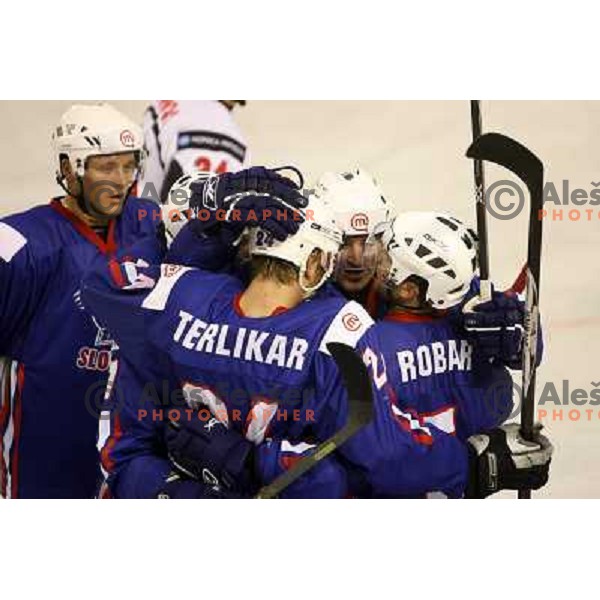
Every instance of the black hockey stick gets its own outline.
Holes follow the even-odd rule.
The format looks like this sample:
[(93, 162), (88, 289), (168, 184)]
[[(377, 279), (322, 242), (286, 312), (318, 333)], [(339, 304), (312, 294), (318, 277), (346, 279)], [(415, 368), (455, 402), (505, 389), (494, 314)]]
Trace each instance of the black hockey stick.
[[(475, 301), (482, 302), (491, 300), (491, 286), (489, 266), (488, 234), (487, 229), (487, 217), (483, 161), (476, 157), (473, 162), (474, 170), (475, 193), (476, 203), (476, 217), (478, 241), (478, 257), (480, 281), (480, 291), (479, 298)], [(472, 137), (474, 143), (482, 134), (482, 120), (479, 100), (470, 100), (471, 117)]]
[(349, 404), (348, 417), (346, 424), (336, 433), (332, 437), (317, 445), (310, 454), (302, 458), (290, 469), (278, 477), (268, 485), (261, 488), (255, 498), (270, 499), (275, 498), (290, 485), (300, 477), (337, 449), (372, 420), (374, 410), (371, 380), (367, 368), (359, 355), (350, 347), (344, 344), (333, 342), (326, 345), (333, 358), (340, 373), (348, 395)]
[[(490, 133), (477, 138), (467, 151), (467, 157), (496, 163), (510, 170), (524, 182), (528, 189), (530, 197), (529, 231), (528, 238), (525, 327), (522, 363), (522, 382), (521, 433), (526, 440), (531, 440), (533, 435), (535, 404), (536, 362), (539, 315), (539, 304), (542, 234), (542, 221), (544, 173), (543, 163), (534, 154), (521, 144), (506, 136), (495, 133)], [(521, 490), (518, 498), (531, 498), (531, 490)]]

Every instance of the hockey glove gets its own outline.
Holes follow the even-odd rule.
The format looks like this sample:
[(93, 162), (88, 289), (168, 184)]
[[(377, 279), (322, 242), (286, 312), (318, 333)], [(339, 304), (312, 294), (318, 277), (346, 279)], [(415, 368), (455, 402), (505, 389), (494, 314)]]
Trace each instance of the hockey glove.
[(465, 311), (460, 314), (462, 325), (474, 347), (474, 355), (483, 362), (494, 362), (498, 361), (513, 368), (519, 368), (520, 366), (524, 327), (525, 304), (517, 296), (514, 292), (500, 292), (492, 291), (492, 300), (477, 304), (470, 301), (465, 307)]
[(158, 499), (234, 499), (242, 497), (239, 494), (226, 490), (217, 484), (210, 484), (188, 479), (173, 471), (166, 479), (157, 496)]
[(229, 491), (240, 490), (252, 490), (255, 486), (253, 479), (252, 458), (254, 445), (237, 432), (229, 428), (215, 417), (205, 422), (196, 417), (179, 421), (170, 421), (165, 429), (166, 442), (169, 458), (177, 468), (191, 478), (207, 484), (217, 485)]
[[(297, 231), (304, 218), (298, 210), (307, 206), (307, 200), (301, 193), (303, 179), (298, 170), (292, 167), (286, 167), (270, 170), (263, 167), (254, 167), (235, 173), (228, 173), (191, 184), (190, 208), (195, 211), (198, 218), (194, 219), (194, 229), (197, 234), (218, 232), (223, 242), (229, 244), (238, 241), (246, 226), (259, 226), (281, 241)], [(299, 184), (279, 174), (282, 169), (290, 169), (297, 173), (300, 179)]]
[(466, 498), (483, 498), (503, 489), (519, 490), (524, 489), (538, 490), (548, 482), (549, 469), (553, 452), (553, 447), (548, 438), (540, 434), (541, 425), (537, 426), (532, 443), (521, 438), (519, 423), (510, 423), (486, 433), (472, 436), (467, 440), (469, 452), (469, 482), (466, 492)]

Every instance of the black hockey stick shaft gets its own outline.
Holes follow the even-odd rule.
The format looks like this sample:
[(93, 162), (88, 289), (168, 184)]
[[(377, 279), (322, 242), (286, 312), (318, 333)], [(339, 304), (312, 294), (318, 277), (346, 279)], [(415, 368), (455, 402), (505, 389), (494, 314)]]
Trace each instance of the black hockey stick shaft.
[[(536, 371), (541, 269), (543, 192), (544, 178), (544, 168), (540, 159), (524, 146), (509, 137), (495, 133), (489, 133), (478, 138), (467, 151), (467, 157), (496, 163), (510, 170), (522, 180), (528, 188), (530, 203), (527, 261), (527, 276), (525, 326), (522, 363), (523, 383), (522, 387), (521, 432), (525, 439), (532, 440), (534, 431)], [(518, 498), (531, 498), (531, 490), (521, 490)]]
[(262, 488), (255, 497), (261, 499), (271, 499), (276, 497), (299, 478), (336, 450), (372, 420), (374, 409), (370, 375), (361, 357), (350, 347), (344, 344), (333, 342), (326, 345), (335, 361), (348, 395), (349, 406), (347, 423), (334, 435), (316, 446), (310, 454), (303, 457), (290, 469), (278, 477), (268, 485)]
[[(488, 241), (486, 199), (485, 194), (485, 186), (483, 162), (481, 159), (473, 159), (476, 205), (476, 219), (478, 239), (478, 256), (480, 280), (486, 282), (490, 281), (489, 262), (489, 248)], [(482, 134), (482, 121), (480, 100), (470, 100), (472, 136), (472, 141), (475, 142)]]

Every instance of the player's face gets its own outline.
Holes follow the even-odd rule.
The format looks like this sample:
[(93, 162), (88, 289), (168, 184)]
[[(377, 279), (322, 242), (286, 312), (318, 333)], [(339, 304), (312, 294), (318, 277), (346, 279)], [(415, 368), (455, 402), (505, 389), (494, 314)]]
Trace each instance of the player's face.
[(138, 164), (134, 152), (90, 157), (87, 162), (83, 182), (83, 196), (93, 211), (108, 218), (112, 218), (121, 214), (126, 196), (137, 175)]
[(347, 236), (338, 256), (335, 277), (336, 282), (343, 291), (349, 294), (355, 294), (361, 292), (369, 283), (375, 274), (376, 262), (373, 258), (371, 251), (366, 252), (366, 246), (367, 236)]

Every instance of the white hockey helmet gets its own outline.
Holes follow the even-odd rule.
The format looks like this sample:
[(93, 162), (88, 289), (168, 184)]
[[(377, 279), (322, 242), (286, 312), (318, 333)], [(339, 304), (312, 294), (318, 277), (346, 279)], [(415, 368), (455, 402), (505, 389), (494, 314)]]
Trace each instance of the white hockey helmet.
[(323, 201), (329, 204), (334, 212), (335, 220), (345, 236), (355, 236), (370, 235), (379, 224), (393, 219), (393, 211), (391, 206), (385, 199), (380, 188), (372, 177), (364, 170), (357, 168), (352, 171), (341, 173), (328, 172), (321, 176), (317, 182), (314, 193)]
[(58, 164), (57, 177), (62, 180), (60, 169), (60, 160), (63, 155), (67, 156), (71, 162), (73, 168), (79, 177), (83, 177), (86, 161), (90, 156), (107, 155), (129, 152), (136, 152), (140, 161), (143, 147), (143, 138), (141, 130), (135, 123), (110, 105), (104, 104), (74, 105), (63, 114), (52, 135), (53, 148)]
[(388, 254), (390, 261), (389, 272), (387, 276), (388, 284), (396, 286), (412, 275), (418, 276), (428, 283), (426, 298), (435, 309), (447, 309), (460, 303), (468, 291), (477, 268), (477, 239), (475, 233), (456, 218), (440, 212), (405, 212), (396, 217), (393, 221), (383, 228), (381, 241)]
[(165, 226), (167, 240), (169, 244), (189, 220), (197, 216), (197, 211), (189, 206), (192, 193), (190, 185), (196, 182), (202, 182), (215, 174), (203, 171), (196, 171), (181, 177), (172, 185), (167, 196), (165, 203), (161, 205), (161, 216)]
[[(307, 207), (298, 211), (305, 216), (305, 220), (299, 227), (297, 232), (283, 241), (279, 241), (267, 232), (259, 228), (253, 228), (249, 235), (249, 253), (253, 256), (267, 256), (277, 258), (292, 264), (298, 268), (300, 273), (299, 282), (301, 287), (307, 296), (312, 294), (331, 276), (335, 263), (335, 258), (343, 241), (343, 235), (336, 223), (331, 208), (322, 202), (318, 197), (310, 195), (308, 201)], [(306, 287), (302, 281), (302, 275), (306, 270), (309, 257), (315, 249), (320, 249), (322, 253), (322, 265), (325, 272), (320, 281), (312, 287)]]

